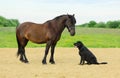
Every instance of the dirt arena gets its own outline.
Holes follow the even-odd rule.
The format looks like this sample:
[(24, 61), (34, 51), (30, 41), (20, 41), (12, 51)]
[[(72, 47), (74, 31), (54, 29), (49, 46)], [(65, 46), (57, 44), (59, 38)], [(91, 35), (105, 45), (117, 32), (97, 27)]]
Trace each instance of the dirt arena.
[(92, 50), (94, 54), (95, 54), (98, 59), (99, 62), (108, 62), (108, 64), (106, 65), (78, 65), (80, 60), (80, 57), (79, 57), (77, 48), (56, 48), (55, 53), (55, 60), (56, 64), (54, 65), (53, 65), (49, 63), (49, 60), (50, 52), (47, 58), (47, 65), (42, 65), (41, 61), (42, 61), (43, 56), (44, 52), (44, 48), (27, 48), (26, 50), (26, 54), (28, 59), (30, 63), (28, 64), (21, 63), (17, 57), (16, 58), (16, 54), (17, 48), (1, 48), (0, 51), (0, 78), (120, 78), (120, 48), (90, 48), (91, 52)]

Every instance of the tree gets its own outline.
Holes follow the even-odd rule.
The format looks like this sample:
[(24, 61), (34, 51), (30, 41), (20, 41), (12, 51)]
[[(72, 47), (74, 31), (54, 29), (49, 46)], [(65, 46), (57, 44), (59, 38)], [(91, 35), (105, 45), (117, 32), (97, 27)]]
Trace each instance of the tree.
[(91, 21), (88, 23), (88, 27), (94, 27), (97, 23), (95, 21)]
[(9, 22), (9, 26), (14, 27), (19, 25), (19, 21), (16, 19), (10, 19)]
[(5, 20), (7, 19), (2, 16), (0, 16), (0, 25), (2, 28), (7, 21)]
[(13, 27), (18, 26), (19, 22), (17, 19), (8, 19), (4, 18), (6, 17), (0, 16), (0, 27)]
[(120, 24), (120, 21), (109, 21), (106, 23), (108, 28), (118, 28)]
[(100, 22), (96, 24), (95, 27), (100, 28), (105, 28), (106, 26), (107, 25), (103, 22)]

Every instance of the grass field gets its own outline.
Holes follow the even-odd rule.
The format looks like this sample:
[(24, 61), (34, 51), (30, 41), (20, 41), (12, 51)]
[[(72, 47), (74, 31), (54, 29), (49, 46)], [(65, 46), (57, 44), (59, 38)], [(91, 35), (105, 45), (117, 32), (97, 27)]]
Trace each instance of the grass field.
[(108, 64), (104, 65), (78, 65), (80, 60), (80, 57), (79, 57), (77, 48), (56, 48), (55, 56), (55, 60), (56, 64), (54, 65), (53, 65), (48, 62), (50, 54), (48, 56), (47, 61), (47, 65), (42, 65), (41, 61), (42, 61), (43, 56), (44, 52), (44, 48), (27, 48), (26, 50), (26, 54), (30, 63), (28, 64), (21, 63), (17, 57), (16, 58), (16, 54), (17, 48), (0, 48), (0, 78), (120, 78), (120, 55), (119, 57), (120, 52), (120, 48), (89, 48), (96, 56), (98, 60), (98, 62), (108, 62)]
[[(73, 47), (73, 43), (79, 40), (83, 41), (85, 45), (89, 47), (100, 48), (106, 48), (110, 47), (115, 48), (120, 47), (120, 29), (111, 29), (95, 28), (84, 28), (76, 27), (76, 35), (74, 36), (70, 36), (68, 31), (65, 28), (65, 31), (64, 31), (60, 40), (57, 45), (59, 47)], [(16, 48), (17, 46), (17, 44), (15, 34), (15, 28), (13, 27), (8, 27), (4, 28), (0, 28), (0, 47), (3, 48)], [(40, 45), (29, 42), (27, 46), (28, 47), (41, 47), (45, 46), (44, 44), (40, 44)]]

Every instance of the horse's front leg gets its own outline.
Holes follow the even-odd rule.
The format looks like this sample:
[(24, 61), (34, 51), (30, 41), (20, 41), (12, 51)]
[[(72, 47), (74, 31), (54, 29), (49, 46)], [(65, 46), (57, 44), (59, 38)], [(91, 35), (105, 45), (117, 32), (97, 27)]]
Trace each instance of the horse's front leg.
[(44, 57), (42, 61), (43, 64), (47, 64), (46, 60), (49, 50), (49, 49), (51, 45), (49, 42), (46, 44), (46, 47)]
[(51, 48), (51, 56), (49, 61), (51, 64), (55, 64), (54, 57), (54, 52), (56, 44), (56, 43), (52, 45)]

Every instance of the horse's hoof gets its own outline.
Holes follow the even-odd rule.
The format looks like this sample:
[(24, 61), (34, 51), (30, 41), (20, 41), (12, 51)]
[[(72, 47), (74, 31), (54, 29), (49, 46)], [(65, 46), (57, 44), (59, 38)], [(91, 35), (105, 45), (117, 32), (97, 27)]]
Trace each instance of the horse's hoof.
[(54, 64), (56, 63), (52, 60), (48, 61), (52, 64)]
[(48, 63), (44, 63), (42, 62), (43, 65), (46, 65)]
[(27, 60), (20, 59), (21, 62), (25, 63), (29, 63), (29, 61)]
[(50, 62), (51, 64), (55, 64), (55, 62)]
[(44, 64), (47, 64), (46, 61), (45, 62), (43, 59), (42, 64), (46, 65)]
[(23, 58), (18, 59), (22, 62), (24, 61)]
[(24, 63), (29, 63), (29, 61), (25, 60)]

